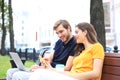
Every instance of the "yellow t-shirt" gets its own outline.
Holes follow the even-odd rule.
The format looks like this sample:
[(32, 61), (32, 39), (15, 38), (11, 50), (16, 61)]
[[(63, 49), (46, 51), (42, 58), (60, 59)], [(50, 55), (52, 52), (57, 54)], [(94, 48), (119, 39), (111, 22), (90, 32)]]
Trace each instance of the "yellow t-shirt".
[[(93, 70), (93, 62), (95, 58), (98, 58), (104, 60), (104, 51), (103, 47), (100, 43), (96, 43), (89, 48), (83, 51), (82, 52), (79, 56), (75, 57), (75, 59), (73, 61), (73, 66), (71, 70), (71, 73), (79, 73), (91, 71)], [(93, 80), (100, 80), (101, 76), (100, 74), (100, 77), (96, 79), (90, 79)], [(102, 73), (102, 70), (101, 71)]]

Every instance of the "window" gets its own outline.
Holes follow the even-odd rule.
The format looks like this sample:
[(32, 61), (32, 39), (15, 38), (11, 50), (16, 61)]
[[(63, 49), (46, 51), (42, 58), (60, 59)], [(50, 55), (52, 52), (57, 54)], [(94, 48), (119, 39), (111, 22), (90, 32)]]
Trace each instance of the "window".
[(110, 33), (111, 32), (110, 23), (110, 2), (107, 2), (103, 3), (104, 12), (104, 16), (105, 26), (106, 33)]

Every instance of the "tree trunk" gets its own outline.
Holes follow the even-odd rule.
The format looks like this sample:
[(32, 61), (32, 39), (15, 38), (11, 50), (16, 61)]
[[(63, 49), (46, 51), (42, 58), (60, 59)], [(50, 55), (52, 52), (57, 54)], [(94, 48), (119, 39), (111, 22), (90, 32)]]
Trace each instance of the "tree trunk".
[(105, 30), (104, 17), (104, 13), (102, 0), (91, 0), (90, 9), (90, 21), (93, 26), (94, 24), (95, 29), (97, 33), (98, 40), (104, 47), (105, 50), (106, 41), (105, 34)]
[(6, 33), (6, 28), (4, 22), (4, 0), (2, 0), (2, 4), (1, 8), (2, 12), (2, 33), (1, 46), (1, 52), (0, 50), (1, 55), (5, 55), (5, 45)]
[(14, 33), (13, 26), (13, 22), (12, 9), (12, 5), (11, 0), (9, 0), (9, 4), (8, 2), (9, 8), (9, 28), (10, 40), (10, 51), (15, 51), (14, 44)]

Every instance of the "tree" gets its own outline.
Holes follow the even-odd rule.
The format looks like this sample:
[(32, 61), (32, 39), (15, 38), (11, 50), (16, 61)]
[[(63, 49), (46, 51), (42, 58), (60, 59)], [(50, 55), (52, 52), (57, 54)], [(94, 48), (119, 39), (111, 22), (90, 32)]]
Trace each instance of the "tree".
[[(5, 55), (6, 51), (5, 48), (5, 44), (6, 34), (7, 30), (6, 29), (10, 30), (9, 31), (10, 37), (10, 51), (14, 51), (15, 50), (14, 47), (14, 37), (13, 24), (13, 18), (12, 13), (11, 0), (8, 1), (8, 5), (9, 4), (8, 6), (6, 2), (3, 1), (5, 0), (0, 0), (0, 4), (1, 8), (0, 9), (0, 14), (2, 11), (2, 17), (1, 15), (2, 19), (2, 24), (1, 22), (2, 26), (1, 28), (3, 29), (1, 29), (2, 31), (1, 46), (1, 50), (0, 54)], [(8, 25), (9, 23), (9, 27)], [(9, 13), (8, 14), (8, 12), (9, 12)]]
[(8, 4), (9, 6), (9, 28), (10, 40), (10, 51), (15, 51), (14, 44), (14, 33), (13, 26), (13, 22), (12, 9), (12, 5), (11, 0), (9, 0)]
[(5, 55), (5, 45), (6, 33), (6, 28), (4, 22), (5, 21), (4, 18), (4, 0), (2, 0), (1, 4), (2, 2), (1, 6), (2, 16), (2, 32), (1, 45), (1, 55)]
[(105, 30), (104, 17), (104, 12), (102, 0), (91, 0), (90, 7), (90, 22), (93, 26), (94, 24), (95, 29), (97, 33), (98, 40), (104, 47), (105, 49), (106, 41), (105, 34)]

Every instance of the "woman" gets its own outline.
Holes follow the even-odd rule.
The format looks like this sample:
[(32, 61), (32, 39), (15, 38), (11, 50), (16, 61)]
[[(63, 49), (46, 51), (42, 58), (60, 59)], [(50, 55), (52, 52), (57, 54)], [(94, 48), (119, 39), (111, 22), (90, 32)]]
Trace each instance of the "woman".
[[(78, 45), (75, 50), (76, 52), (73, 62), (73, 65), (71, 71), (67, 71), (59, 72), (55, 70), (48, 64), (48, 66), (46, 70), (40, 70), (35, 72), (34, 75), (31, 76), (30, 80), (34, 79), (35, 80), (44, 80), (42, 79), (41, 78), (41, 77), (45, 79), (46, 80), (74, 80), (78, 79), (76, 80), (101, 80), (101, 76), (103, 63), (104, 59), (104, 51), (103, 47), (97, 40), (97, 35), (95, 30), (93, 26), (94, 25), (92, 25), (88, 23), (84, 22), (82, 23), (78, 23), (80, 24), (76, 25), (75, 29), (75, 33), (76, 41)], [(48, 79), (44, 77), (49, 76), (46, 74), (51, 74), (50, 75)], [(40, 72), (45, 72), (45, 74), (41, 75), (43, 74)], [(61, 77), (64, 76), (64, 78)], [(40, 78), (36, 78), (37, 77), (38, 77)], [(48, 73), (47, 72), (48, 70)]]

